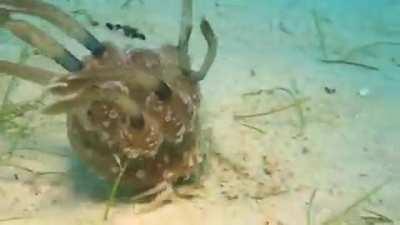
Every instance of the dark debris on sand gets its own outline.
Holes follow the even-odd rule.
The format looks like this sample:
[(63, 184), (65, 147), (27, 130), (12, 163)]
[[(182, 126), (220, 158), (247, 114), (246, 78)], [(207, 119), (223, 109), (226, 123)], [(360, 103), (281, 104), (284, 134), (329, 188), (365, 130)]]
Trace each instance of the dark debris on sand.
[(121, 30), (125, 36), (130, 38), (135, 39), (146, 40), (146, 36), (142, 33), (136, 28), (126, 25), (114, 24), (107, 22), (105, 25), (109, 30), (114, 31), (114, 30), (117, 31)]

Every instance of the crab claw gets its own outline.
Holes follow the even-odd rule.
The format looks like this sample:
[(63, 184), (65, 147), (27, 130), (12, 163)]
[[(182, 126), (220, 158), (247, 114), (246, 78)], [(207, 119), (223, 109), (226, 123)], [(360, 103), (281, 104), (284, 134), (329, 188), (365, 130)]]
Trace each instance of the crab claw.
[(188, 48), (190, 36), (191, 36), (193, 19), (193, 4), (192, 0), (182, 0), (182, 10), (180, 30), (179, 41), (177, 47), (179, 51), (178, 59), (179, 59), (180, 66), (183, 70), (189, 74), (191, 79), (196, 82), (203, 80), (208, 72), (216, 57), (217, 52), (217, 48), (218, 42), (216, 36), (209, 23), (205, 18), (203, 18), (200, 27), (203, 35), (207, 42), (208, 48), (206, 56), (199, 70), (200, 71), (191, 71), (190, 66), (190, 62), (188, 52)]
[(11, 13), (18, 13), (27, 14), (39, 17), (53, 24), (62, 30), (68, 35), (72, 38), (76, 40), (87, 48), (93, 55), (97, 57), (101, 57), (105, 51), (105, 46), (101, 43), (91, 34), (82, 26), (76, 21), (72, 17), (58, 9), (56, 7), (38, 0), (0, 0), (0, 9), (4, 9), (9, 11)]
[(207, 51), (206, 56), (199, 70), (200, 71), (196, 71), (192, 72), (192, 77), (191, 75), (192, 80), (196, 81), (200, 81), (204, 79), (215, 59), (217, 54), (217, 48), (218, 42), (217, 38), (208, 21), (204, 18), (203, 19), (200, 26), (202, 33), (206, 41), (208, 46), (208, 50)]
[(2, 9), (0, 7), (0, 27), (4, 27), (10, 31), (16, 36), (27, 43), (39, 49), (41, 53), (52, 59), (62, 66), (62, 67), (71, 72), (75, 72), (80, 71), (83, 67), (83, 63), (74, 56), (60, 44), (56, 41), (50, 37), (44, 32), (32, 25), (24, 21), (12, 19), (8, 10)]

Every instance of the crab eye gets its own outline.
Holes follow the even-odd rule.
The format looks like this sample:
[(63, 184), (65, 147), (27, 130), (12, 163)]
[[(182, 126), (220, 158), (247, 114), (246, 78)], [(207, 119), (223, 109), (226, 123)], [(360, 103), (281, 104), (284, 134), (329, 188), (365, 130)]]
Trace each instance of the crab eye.
[(93, 116), (93, 112), (90, 108), (87, 112), (87, 116), (92, 117)]
[(130, 119), (129, 123), (132, 128), (137, 129), (143, 129), (145, 124), (145, 119), (144, 121), (143, 115), (141, 115), (137, 117), (130, 117)]
[(164, 82), (160, 82), (160, 84), (156, 91), (155, 92), (155, 93), (157, 96), (161, 101), (165, 101), (169, 99), (168, 98), (172, 95), (172, 91), (168, 85)]

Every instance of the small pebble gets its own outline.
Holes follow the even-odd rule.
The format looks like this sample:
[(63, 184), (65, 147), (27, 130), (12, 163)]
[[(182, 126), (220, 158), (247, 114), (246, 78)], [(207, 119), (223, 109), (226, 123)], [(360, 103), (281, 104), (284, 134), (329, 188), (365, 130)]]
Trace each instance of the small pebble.
[(250, 72), (250, 76), (252, 77), (256, 76), (256, 73), (254, 69), (251, 69)]
[(367, 88), (363, 88), (358, 91), (359, 96), (364, 97), (371, 95), (370, 94), (370, 90)]
[(139, 170), (136, 172), (136, 176), (138, 179), (142, 179), (145, 178), (146, 174), (147, 173), (143, 170)]

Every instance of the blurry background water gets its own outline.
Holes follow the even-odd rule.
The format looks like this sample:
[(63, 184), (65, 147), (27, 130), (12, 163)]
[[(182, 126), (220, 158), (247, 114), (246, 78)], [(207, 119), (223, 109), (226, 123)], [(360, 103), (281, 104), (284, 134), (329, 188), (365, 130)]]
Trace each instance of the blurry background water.
[[(215, 153), (209, 161), (211, 171), (204, 176), (200, 193), (193, 199), (176, 199), (169, 204), (142, 214), (135, 214), (132, 209), (133, 203), (121, 201), (113, 208), (110, 220), (104, 223), (101, 218), (109, 187), (85, 169), (73, 155), (66, 137), (64, 116), (49, 117), (39, 114), (41, 87), (6, 76), (0, 76), (0, 149), (2, 156), (0, 171), (0, 224), (199, 224), (366, 224), (400, 224), (400, 104), (400, 0), (344, 0), (328, 1), (306, 0), (195, 0), (196, 23), (190, 49), (194, 67), (198, 66), (206, 50), (197, 25), (203, 16), (207, 17), (216, 31), (219, 41), (218, 57), (206, 79), (201, 84), (203, 99), (201, 112), (208, 150)], [(102, 41), (110, 41), (123, 49), (158, 46), (164, 43), (176, 43), (179, 28), (180, 0), (48, 0), (72, 15)], [(0, 28), (0, 59), (37, 66), (63, 73), (61, 68), (50, 60), (36, 54), (34, 50)], [(36, 18), (22, 16), (53, 36), (79, 57), (87, 56), (87, 51), (49, 24)], [(107, 28), (106, 23), (129, 25), (146, 35), (146, 40), (132, 39)], [(235, 119), (234, 115), (264, 112), (294, 106), (265, 116), (249, 119)], [(383, 183), (381, 190), (374, 189)]]

